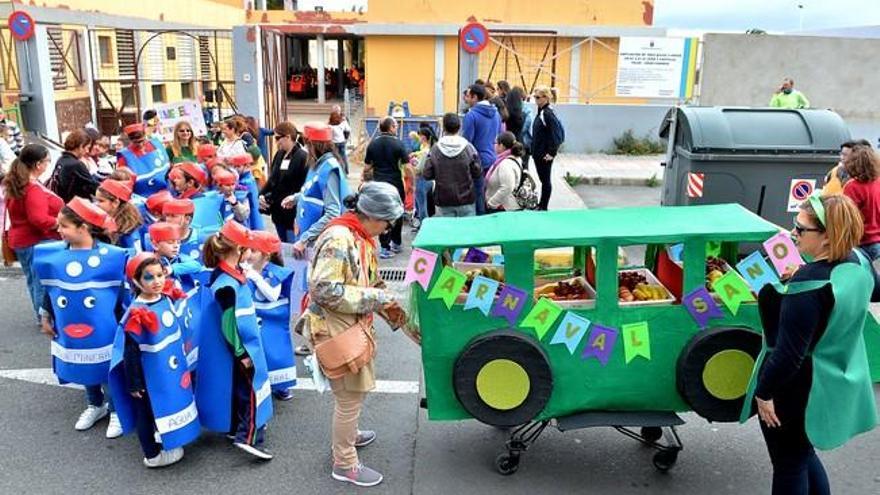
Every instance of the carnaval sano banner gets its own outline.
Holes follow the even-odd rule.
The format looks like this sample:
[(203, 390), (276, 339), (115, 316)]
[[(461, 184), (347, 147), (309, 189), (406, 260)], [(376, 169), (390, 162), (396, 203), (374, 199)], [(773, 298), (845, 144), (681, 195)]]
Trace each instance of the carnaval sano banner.
[(694, 82), (696, 55), (698, 40), (694, 38), (671, 38), (621, 37), (619, 44), (616, 95), (626, 97), (663, 98), (675, 98), (686, 99), (691, 96)]
[(163, 142), (170, 142), (173, 137), (173, 130), (175, 125), (179, 122), (185, 120), (189, 122), (192, 127), (195, 136), (202, 136), (208, 133), (206, 125), (200, 104), (194, 100), (183, 100), (172, 103), (159, 104), (155, 106), (160, 122), (158, 131), (162, 136)]

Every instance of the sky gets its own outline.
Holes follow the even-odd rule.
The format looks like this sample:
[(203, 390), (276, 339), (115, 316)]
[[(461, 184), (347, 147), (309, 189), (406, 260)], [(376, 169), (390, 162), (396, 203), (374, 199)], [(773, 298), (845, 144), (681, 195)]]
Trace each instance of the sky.
[(744, 31), (751, 28), (758, 28), (767, 31), (798, 31), (800, 19), (798, 5), (803, 5), (803, 27), (804, 31), (849, 26), (880, 25), (880, 0), (655, 0), (654, 25), (660, 27), (703, 30)]

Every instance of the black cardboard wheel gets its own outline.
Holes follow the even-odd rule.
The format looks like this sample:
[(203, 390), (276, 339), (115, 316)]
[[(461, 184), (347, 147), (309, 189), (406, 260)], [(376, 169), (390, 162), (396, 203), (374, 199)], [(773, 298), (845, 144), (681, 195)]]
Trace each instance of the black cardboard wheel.
[(530, 421), (542, 411), (550, 397), (553, 385), (552, 374), (547, 356), (536, 341), (523, 333), (506, 330), (499, 330), (476, 338), (469, 343), (456, 360), (453, 370), (453, 387), (460, 403), (474, 418), (489, 425), (500, 427), (516, 426)]
[(662, 473), (666, 473), (674, 466), (677, 461), (678, 453), (677, 451), (670, 450), (668, 451), (659, 451), (653, 456), (652, 461), (655, 468)]
[(707, 420), (717, 422), (731, 422), (738, 421), (743, 404), (747, 385), (761, 347), (761, 335), (747, 328), (724, 327), (700, 332), (685, 347), (678, 359), (676, 380), (679, 393), (692, 410)]
[(500, 453), (496, 458), (495, 463), (496, 470), (503, 475), (512, 475), (518, 470), (519, 464), (519, 456), (508, 452)]
[(640, 430), (640, 434), (645, 441), (651, 442), (655, 442), (661, 439), (663, 435), (662, 427), (642, 427)]

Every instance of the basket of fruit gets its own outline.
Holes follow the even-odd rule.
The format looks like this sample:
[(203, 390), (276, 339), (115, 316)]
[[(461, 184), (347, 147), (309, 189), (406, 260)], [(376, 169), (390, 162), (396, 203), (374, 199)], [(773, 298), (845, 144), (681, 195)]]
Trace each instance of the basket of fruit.
[(578, 307), (589, 308), (593, 307), (595, 303), (596, 293), (594, 289), (584, 277), (575, 277), (568, 279), (546, 284), (536, 288), (534, 294), (536, 300), (541, 297), (545, 297), (554, 301), (560, 306), (565, 308)]
[(504, 267), (500, 265), (472, 264), (473, 263), (453, 263), (454, 268), (464, 272), (466, 276), (466, 281), (461, 293), (456, 297), (456, 303), (462, 304), (466, 301), (474, 279), (478, 276), (482, 276), (499, 282), (503, 284), (504, 280)]
[(708, 257), (706, 260), (706, 281), (705, 286), (716, 299), (719, 299), (712, 287), (714, 283), (732, 269), (730, 265), (723, 259), (715, 257)]
[(646, 269), (635, 269), (631, 270), (623, 270), (618, 273), (618, 295), (620, 306), (652, 305), (669, 304), (674, 303), (675, 299), (673, 295), (667, 290), (651, 271)]

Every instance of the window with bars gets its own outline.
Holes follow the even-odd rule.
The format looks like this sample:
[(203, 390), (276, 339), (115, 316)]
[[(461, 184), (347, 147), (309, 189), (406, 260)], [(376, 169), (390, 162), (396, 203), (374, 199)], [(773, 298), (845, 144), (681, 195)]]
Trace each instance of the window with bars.
[(66, 89), (68, 85), (67, 80), (67, 73), (64, 62), (63, 47), (63, 33), (61, 28), (47, 28), (47, 32), (49, 39), (49, 46), (50, 62), (53, 79), (53, 88), (56, 90)]
[(135, 55), (134, 32), (130, 30), (122, 30), (116, 29), (116, 46), (118, 65), (118, 70), (119, 78), (134, 78), (136, 73), (135, 64)]
[(211, 47), (209, 37), (207, 36), (198, 36), (199, 52), (199, 65), (202, 79), (207, 80), (213, 79), (212, 78)]

